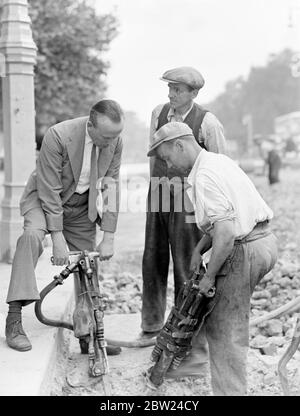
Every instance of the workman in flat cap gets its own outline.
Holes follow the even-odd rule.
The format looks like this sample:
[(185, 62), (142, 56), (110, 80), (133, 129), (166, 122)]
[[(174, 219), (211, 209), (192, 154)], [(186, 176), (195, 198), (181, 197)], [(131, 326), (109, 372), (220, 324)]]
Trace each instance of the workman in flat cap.
[[(143, 277), (142, 320), (142, 338), (150, 338), (157, 335), (163, 326), (166, 307), (166, 298), (170, 251), (171, 250), (174, 268), (175, 297), (190, 274), (189, 269), (191, 254), (202, 234), (195, 224), (187, 221), (186, 216), (188, 210), (184, 186), (186, 175), (175, 168), (169, 169), (164, 161), (155, 155), (150, 159), (150, 183), (147, 201), (147, 213), (142, 273)], [(150, 147), (153, 142), (155, 132), (164, 125), (170, 122), (177, 121), (186, 123), (192, 130), (199, 146), (215, 153), (226, 153), (226, 144), (222, 125), (214, 114), (204, 109), (194, 101), (199, 91), (204, 85), (204, 79), (200, 72), (190, 67), (179, 67), (165, 72), (160, 79), (168, 83), (169, 93), (169, 103), (160, 105), (155, 108), (152, 114), (150, 130)]]
[[(270, 221), (273, 216), (272, 211), (262, 198), (249, 178), (232, 159), (224, 155), (208, 152), (199, 146), (192, 130), (184, 123), (172, 122), (163, 126), (156, 132), (148, 156), (158, 156), (167, 163), (169, 168), (175, 168), (183, 172), (189, 172), (187, 182), (189, 186), (187, 192), (194, 208), (195, 222), (204, 235), (193, 250), (190, 269), (195, 270), (202, 261), (203, 254), (211, 248), (211, 254), (206, 273), (200, 283), (200, 292), (205, 296), (212, 287), (216, 287), (216, 295), (210, 300), (204, 326), (209, 347), (210, 365), (212, 388), (215, 395), (245, 395), (247, 391), (246, 364), (249, 341), (249, 325), (250, 299), (256, 285), (273, 267), (277, 258), (277, 249), (276, 238), (270, 229)], [(184, 366), (184, 362), (178, 367)]]

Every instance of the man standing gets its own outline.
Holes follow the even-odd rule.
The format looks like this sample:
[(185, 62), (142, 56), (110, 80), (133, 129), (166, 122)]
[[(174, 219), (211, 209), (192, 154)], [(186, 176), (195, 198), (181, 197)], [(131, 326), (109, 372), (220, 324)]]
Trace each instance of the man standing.
[[(166, 298), (169, 261), (169, 252), (171, 248), (174, 270), (175, 296), (176, 297), (182, 285), (188, 278), (191, 253), (201, 236), (201, 232), (194, 224), (186, 221), (187, 211), (184, 184), (186, 177), (185, 173), (179, 172), (176, 168), (168, 169), (166, 163), (157, 156), (152, 156), (150, 162), (150, 174), (151, 178), (147, 202), (147, 213), (143, 262), (142, 330), (141, 336), (146, 338), (156, 336), (163, 326), (166, 307)], [(155, 132), (165, 124), (174, 121), (182, 121), (191, 127), (199, 145), (207, 150), (218, 153), (226, 153), (226, 145), (222, 125), (213, 114), (203, 109), (193, 101), (204, 84), (203, 76), (195, 69), (190, 67), (181, 67), (166, 71), (161, 79), (169, 84), (169, 103), (157, 106), (152, 113), (150, 132), (150, 146), (152, 145)], [(174, 186), (169, 186), (168, 180), (172, 181)]]
[[(104, 237), (97, 248), (100, 260), (107, 260), (113, 256), (114, 235), (117, 223), (118, 213), (119, 174), (122, 150), (122, 141), (119, 137), (124, 125), (123, 112), (118, 103), (112, 100), (101, 100), (91, 108), (89, 117), (83, 117), (65, 121), (50, 127), (45, 135), (39, 155), (36, 169), (29, 178), (20, 202), (21, 213), (24, 217), (24, 232), (18, 240), (12, 267), (11, 278), (7, 298), (9, 308), (6, 324), (6, 341), (10, 347), (19, 351), (26, 351), (32, 348), (31, 344), (22, 327), (21, 308), (39, 299), (34, 269), (43, 250), (42, 242), (46, 233), (50, 233), (52, 237), (54, 265), (65, 265), (68, 261), (68, 250), (94, 250), (96, 223), (100, 225)], [(115, 201), (115, 209), (105, 208), (113, 206), (112, 201), (103, 200), (103, 214), (101, 219), (98, 213), (97, 206), (98, 185), (101, 181), (101, 192), (108, 187), (110, 181), (115, 181), (114, 195), (105, 194)]]
[(183, 172), (190, 171), (187, 181), (189, 185), (188, 194), (194, 207), (197, 226), (202, 230), (203, 236), (194, 249), (191, 261), (191, 269), (195, 269), (202, 260), (202, 255), (211, 248), (211, 254), (206, 273), (200, 283), (200, 292), (206, 295), (212, 286), (216, 286), (216, 294), (209, 304), (204, 325), (209, 346), (210, 366), (212, 387), (215, 395), (245, 395), (247, 391), (246, 364), (249, 341), (249, 325), (250, 299), (256, 285), (273, 267), (277, 258), (276, 238), (270, 230), (269, 224), (273, 214), (248, 177), (233, 160), (224, 155), (211, 153), (199, 147), (191, 129), (184, 123), (172, 122), (160, 128), (156, 133), (148, 156), (158, 155), (171, 167), (175, 167)]
[(268, 174), (269, 184), (272, 185), (279, 182), (280, 181), (279, 176), (279, 174), (282, 162), (278, 151), (275, 146), (274, 144), (273, 147), (268, 153), (267, 159), (268, 169)]

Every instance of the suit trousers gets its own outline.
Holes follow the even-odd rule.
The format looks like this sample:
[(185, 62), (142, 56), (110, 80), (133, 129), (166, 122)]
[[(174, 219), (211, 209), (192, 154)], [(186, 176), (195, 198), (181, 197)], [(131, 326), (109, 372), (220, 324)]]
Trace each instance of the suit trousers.
[[(148, 204), (147, 211), (145, 237), (145, 245), (142, 265), (143, 285), (142, 308), (142, 322), (141, 326), (144, 331), (155, 331), (159, 330), (163, 327), (166, 308), (166, 300), (170, 254), (170, 250), (172, 255), (174, 270), (174, 294), (176, 298), (180, 289), (185, 281), (188, 280), (191, 274), (189, 270), (191, 258), (193, 250), (203, 235), (194, 222), (187, 222), (187, 217), (192, 218), (193, 212), (186, 209), (187, 205), (183, 202), (187, 196), (184, 191), (178, 196), (169, 191), (167, 195), (170, 199), (169, 209), (163, 209), (162, 201), (165, 199), (162, 193), (166, 191), (160, 184), (156, 189), (157, 194), (149, 188), (147, 203)], [(176, 200), (180, 195), (181, 203)]]
[[(24, 215), (24, 231), (18, 240), (12, 266), (10, 283), (7, 298), (7, 303), (14, 301), (22, 301), (23, 306), (40, 299), (35, 273), (35, 269), (38, 259), (43, 251), (43, 242), (45, 235), (49, 232), (47, 229), (45, 215), (42, 209), (38, 207), (30, 210)], [(83, 194), (74, 193), (63, 207), (63, 233), (70, 251), (85, 250), (93, 250), (95, 245), (96, 223), (91, 222), (88, 217), (88, 191)]]

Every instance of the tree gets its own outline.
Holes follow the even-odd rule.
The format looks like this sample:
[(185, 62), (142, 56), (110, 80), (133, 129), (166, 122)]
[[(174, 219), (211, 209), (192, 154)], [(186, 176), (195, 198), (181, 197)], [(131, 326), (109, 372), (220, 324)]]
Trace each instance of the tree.
[(35, 98), (37, 135), (41, 137), (48, 126), (62, 120), (87, 114), (88, 110), (92, 104), (102, 98), (106, 88), (105, 77), (109, 68), (109, 63), (102, 58), (103, 52), (107, 51), (111, 42), (117, 34), (118, 23), (115, 17), (110, 14), (98, 16), (93, 7), (89, 6), (84, 0), (29, 0), (29, 12), (32, 20), (33, 36), (38, 48), (37, 63), (35, 70)]
[(240, 77), (227, 83), (224, 92), (217, 97), (208, 107), (215, 112), (223, 123), (225, 128), (227, 138), (238, 141), (241, 153), (245, 148), (247, 138), (246, 129), (242, 122), (245, 115), (251, 114), (253, 122), (253, 134), (267, 135), (274, 133), (274, 118), (290, 112), (299, 110), (300, 104), (300, 78), (293, 76), (291, 69), (292, 58), (294, 54), (291, 50), (286, 49), (277, 54), (270, 55), (267, 64), (261, 67), (252, 67), (246, 80)]

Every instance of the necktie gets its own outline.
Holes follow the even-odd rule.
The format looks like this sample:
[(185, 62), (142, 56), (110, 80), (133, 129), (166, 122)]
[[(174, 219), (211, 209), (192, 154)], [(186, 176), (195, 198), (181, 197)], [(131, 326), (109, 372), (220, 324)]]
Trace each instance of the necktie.
[(91, 155), (90, 179), (89, 193), (88, 210), (88, 216), (90, 220), (90, 221), (94, 222), (97, 218), (98, 212), (97, 213), (96, 203), (98, 191), (96, 185), (97, 185), (98, 175), (98, 165), (96, 147), (93, 143), (93, 145)]

